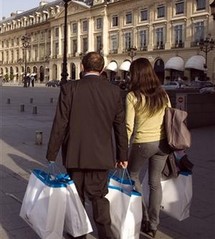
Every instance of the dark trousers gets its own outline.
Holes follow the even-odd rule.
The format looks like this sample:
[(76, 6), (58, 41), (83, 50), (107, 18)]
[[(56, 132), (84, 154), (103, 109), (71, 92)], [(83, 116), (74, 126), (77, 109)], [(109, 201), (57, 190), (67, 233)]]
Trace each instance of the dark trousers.
[[(161, 178), (161, 174), (165, 164), (169, 152), (169, 147), (167, 143), (166, 139), (160, 141), (143, 143), (136, 143), (132, 144), (131, 150), (129, 158), (129, 163), (128, 168), (130, 175), (131, 179), (135, 182), (135, 189), (143, 195), (143, 221), (150, 221), (150, 226), (152, 230), (157, 230), (159, 223), (160, 219), (159, 219), (162, 197)], [(141, 171), (144, 167), (148, 160), (149, 185), (150, 192), (149, 201), (149, 207), (147, 208), (144, 200), (144, 196), (140, 178)]]
[[(66, 169), (71, 178), (74, 182), (76, 186), (78, 193), (84, 205), (85, 201), (85, 195), (88, 197), (92, 204), (93, 216), (98, 232), (99, 239), (114, 239), (111, 228), (110, 210), (109, 205), (109, 201), (104, 197), (108, 192), (107, 182), (108, 180), (108, 170), (86, 170)], [(85, 236), (81, 237), (82, 239), (87, 238)]]

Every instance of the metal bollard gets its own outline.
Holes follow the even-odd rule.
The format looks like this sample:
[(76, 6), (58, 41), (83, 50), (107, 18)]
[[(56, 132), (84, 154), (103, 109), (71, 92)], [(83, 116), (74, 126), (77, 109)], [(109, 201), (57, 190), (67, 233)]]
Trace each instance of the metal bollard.
[(50, 98), (50, 103), (53, 103), (53, 98)]
[(10, 104), (11, 100), (10, 102), (10, 98), (7, 99), (7, 104)]
[(35, 134), (36, 132), (35, 137), (35, 144), (38, 145), (42, 145), (43, 141), (43, 132), (41, 131), (36, 131)]
[(33, 109), (33, 114), (37, 114), (37, 106), (34, 106)]
[(30, 103), (33, 103), (33, 98), (30, 98)]
[(25, 111), (25, 107), (23, 103), (21, 106), (20, 104), (20, 111), (23, 112)]

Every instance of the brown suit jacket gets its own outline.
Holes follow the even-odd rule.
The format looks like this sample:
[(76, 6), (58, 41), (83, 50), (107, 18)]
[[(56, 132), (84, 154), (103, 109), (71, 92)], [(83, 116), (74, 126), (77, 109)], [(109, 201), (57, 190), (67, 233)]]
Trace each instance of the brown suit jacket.
[(121, 95), (119, 87), (113, 85), (106, 80), (102, 79), (98, 76), (92, 75), (87, 75), (83, 79), (69, 82), (62, 86), (60, 93), (57, 107), (48, 145), (47, 158), (50, 162), (56, 159), (60, 147), (62, 146), (62, 153), (63, 163), (66, 168), (91, 169), (109, 169), (114, 167), (115, 159), (118, 161), (123, 161), (127, 160), (127, 136), (125, 122), (125, 114)]

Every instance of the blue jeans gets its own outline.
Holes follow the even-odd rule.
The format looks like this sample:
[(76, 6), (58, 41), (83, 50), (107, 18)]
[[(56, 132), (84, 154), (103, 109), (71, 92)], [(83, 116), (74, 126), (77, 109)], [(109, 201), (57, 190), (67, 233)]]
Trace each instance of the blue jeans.
[[(143, 221), (149, 220), (150, 224), (150, 229), (156, 230), (159, 223), (159, 218), (161, 202), (162, 198), (161, 179), (161, 174), (165, 164), (167, 157), (170, 152), (169, 146), (168, 145), (166, 139), (154, 142), (144, 143), (132, 143), (131, 149), (129, 157), (128, 170), (130, 174), (131, 179), (135, 181), (135, 189), (143, 195)], [(149, 187), (150, 192), (149, 199), (149, 205), (147, 209), (144, 199), (143, 191), (140, 179), (140, 177), (142, 170), (147, 163), (148, 160)]]

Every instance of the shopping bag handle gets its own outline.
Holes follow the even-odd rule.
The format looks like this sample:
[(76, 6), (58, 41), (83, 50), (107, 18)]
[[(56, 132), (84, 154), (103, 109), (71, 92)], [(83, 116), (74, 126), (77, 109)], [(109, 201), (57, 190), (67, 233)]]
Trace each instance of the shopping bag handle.
[(67, 182), (71, 180), (70, 176), (68, 174), (64, 173), (63, 174), (59, 167), (54, 161), (50, 161), (48, 164), (48, 170), (47, 170), (48, 172), (47, 177), (49, 177), (49, 179), (61, 182)]
[(42, 170), (38, 169), (34, 169), (32, 173), (40, 180), (45, 184), (51, 187), (66, 187), (68, 183), (72, 182), (69, 176), (70, 175), (64, 174), (59, 174), (55, 177), (50, 177), (50, 174)]
[(121, 170), (122, 172), (120, 176), (119, 174), (120, 180), (121, 185), (126, 178), (127, 178), (131, 186), (132, 184), (133, 186), (132, 180), (127, 169), (128, 168), (125, 168), (121, 169), (116, 169), (113, 173), (113, 174), (109, 176), (112, 177), (116, 176), (116, 174), (120, 172)]
[(48, 167), (47, 171), (50, 176), (54, 176), (58, 174), (62, 174), (62, 173), (59, 168), (54, 161), (49, 161), (48, 163)]

